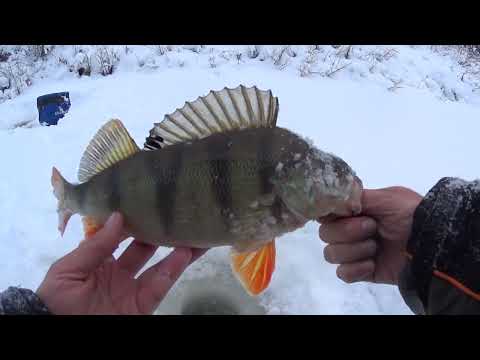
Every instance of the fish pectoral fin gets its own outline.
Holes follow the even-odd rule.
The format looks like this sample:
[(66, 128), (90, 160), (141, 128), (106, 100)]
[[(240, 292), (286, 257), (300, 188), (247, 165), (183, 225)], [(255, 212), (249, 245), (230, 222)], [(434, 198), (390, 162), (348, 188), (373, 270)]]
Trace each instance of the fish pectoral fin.
[(247, 88), (241, 85), (233, 89), (225, 88), (219, 91), (211, 91), (208, 95), (199, 97), (194, 101), (185, 103), (183, 107), (170, 114), (167, 114), (161, 122), (154, 125), (145, 141), (144, 150), (157, 150), (173, 144), (192, 141), (204, 138), (216, 133), (253, 128), (275, 128), (277, 120), (279, 107), (278, 98), (273, 96), (272, 92), (260, 90), (255, 86)]
[(95, 219), (93, 217), (85, 216), (83, 218), (82, 216), (82, 221), (84, 228), (85, 240), (87, 240), (90, 238), (100, 230), (103, 226), (103, 224), (99, 222)]
[(250, 295), (254, 296), (259, 294), (268, 287), (275, 268), (275, 257), (276, 253), (275, 246), (275, 240), (273, 240), (259, 249), (251, 252), (245, 252), (239, 253), (233, 250), (231, 253), (231, 263), (232, 269), (237, 278)]
[(92, 177), (120, 161), (128, 158), (140, 150), (119, 119), (114, 119), (107, 122), (96, 134), (87, 147), (80, 162), (78, 173), (78, 178), (81, 183), (87, 181)]

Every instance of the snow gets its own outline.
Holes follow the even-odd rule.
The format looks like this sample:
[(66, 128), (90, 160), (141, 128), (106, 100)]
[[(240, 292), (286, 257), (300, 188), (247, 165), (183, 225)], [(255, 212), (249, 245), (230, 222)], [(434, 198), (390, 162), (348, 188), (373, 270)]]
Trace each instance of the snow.
[[(317, 75), (299, 76), (298, 65), (306, 55), (296, 47), (297, 56), (283, 67), (273, 66), (265, 46), (258, 58), (239, 61), (232, 55), (246, 47), (179, 48), (159, 56), (151, 47), (129, 46), (129, 53), (122, 52), (115, 72), (105, 77), (94, 73), (79, 78), (57, 64), (46, 63), (32, 84), (19, 95), (0, 104), (0, 162), (2, 166), (0, 186), (0, 250), (0, 290), (12, 285), (36, 289), (51, 264), (76, 246), (83, 234), (79, 216), (73, 216), (62, 239), (57, 230), (56, 202), (50, 183), (52, 165), (57, 167), (68, 181), (76, 181), (77, 169), (83, 152), (96, 131), (110, 118), (120, 118), (140, 147), (153, 124), (188, 101), (227, 86), (231, 88), (241, 84), (272, 90), (280, 103), (278, 124), (311, 139), (317, 147), (340, 157), (348, 163), (369, 189), (403, 184), (424, 195), (441, 177), (452, 176), (472, 180), (478, 176), (477, 168), (480, 101), (471, 84), (458, 81), (459, 68), (450, 57), (437, 54), (424, 47), (417, 48), (396, 46), (397, 55), (389, 60), (369, 62), (360, 58), (378, 47), (355, 47), (350, 65), (330, 77)], [(394, 286), (361, 283), (346, 284), (336, 278), (334, 266), (323, 260), (323, 244), (318, 237), (318, 224), (308, 223), (305, 227), (278, 239), (276, 269), (269, 289), (256, 299), (245, 295), (231, 273), (227, 248), (212, 249), (184, 273), (158, 310), (159, 314), (180, 313), (182, 305), (192, 293), (200, 294), (199, 284), (238, 303), (242, 313), (292, 314), (411, 314)], [(35, 99), (41, 95), (69, 90), (72, 107), (57, 126), (45, 127), (39, 125)], [(69, 61), (75, 57), (70, 47), (53, 49)], [(161, 248), (146, 266), (150, 266), (171, 250)], [(453, 89), (461, 100), (453, 101), (440, 90)], [(386, 78), (402, 79), (402, 87), (391, 91), (392, 82)], [(208, 59), (215, 55), (216, 66), (212, 67)], [(316, 71), (325, 71), (319, 59)], [(117, 255), (129, 244), (127, 240), (118, 250)]]

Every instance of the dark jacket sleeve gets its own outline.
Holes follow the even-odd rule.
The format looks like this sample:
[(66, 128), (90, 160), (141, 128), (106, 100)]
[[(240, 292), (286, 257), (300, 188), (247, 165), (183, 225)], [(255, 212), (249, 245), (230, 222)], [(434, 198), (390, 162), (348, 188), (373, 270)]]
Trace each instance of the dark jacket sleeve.
[(480, 181), (469, 182), (454, 178), (443, 178), (432, 188), (419, 205), (415, 211), (411, 235), (408, 242), (407, 251), (409, 259), (400, 277), (399, 289), (407, 304), (415, 314), (480, 314)]
[(46, 315), (50, 314), (48, 309), (33, 291), (26, 289), (13, 287), (9, 287), (8, 289), (0, 293), (0, 315)]

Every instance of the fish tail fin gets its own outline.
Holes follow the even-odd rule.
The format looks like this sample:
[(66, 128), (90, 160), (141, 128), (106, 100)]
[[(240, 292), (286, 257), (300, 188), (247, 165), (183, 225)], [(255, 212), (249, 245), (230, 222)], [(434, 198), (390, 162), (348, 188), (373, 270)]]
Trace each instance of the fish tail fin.
[(231, 265), (234, 273), (244, 288), (250, 295), (255, 296), (259, 294), (267, 288), (269, 284), (275, 268), (275, 260), (276, 254), (274, 238), (273, 240), (261, 248), (255, 251), (240, 253), (232, 252), (231, 257)]
[(72, 185), (66, 181), (57, 169), (53, 166), (52, 171), (51, 181), (53, 188), (54, 194), (58, 201), (57, 211), (58, 215), (58, 229), (61, 233), (62, 237), (63, 236), (66, 226), (70, 218), (75, 212), (67, 207), (66, 200), (66, 194), (68, 190)]

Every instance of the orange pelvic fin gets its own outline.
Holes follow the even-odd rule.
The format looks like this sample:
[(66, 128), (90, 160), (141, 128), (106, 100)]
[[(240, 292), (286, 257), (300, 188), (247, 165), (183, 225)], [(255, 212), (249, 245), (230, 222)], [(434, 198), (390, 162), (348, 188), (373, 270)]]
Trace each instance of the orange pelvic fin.
[(87, 240), (93, 236), (96, 233), (103, 227), (103, 224), (98, 222), (93, 218), (88, 216), (83, 216), (82, 221), (84, 228), (85, 239)]
[(269, 284), (275, 268), (275, 257), (276, 253), (275, 246), (275, 240), (273, 240), (256, 251), (239, 253), (233, 251), (231, 254), (231, 266), (236, 276), (248, 293), (253, 296), (257, 295), (267, 288)]

